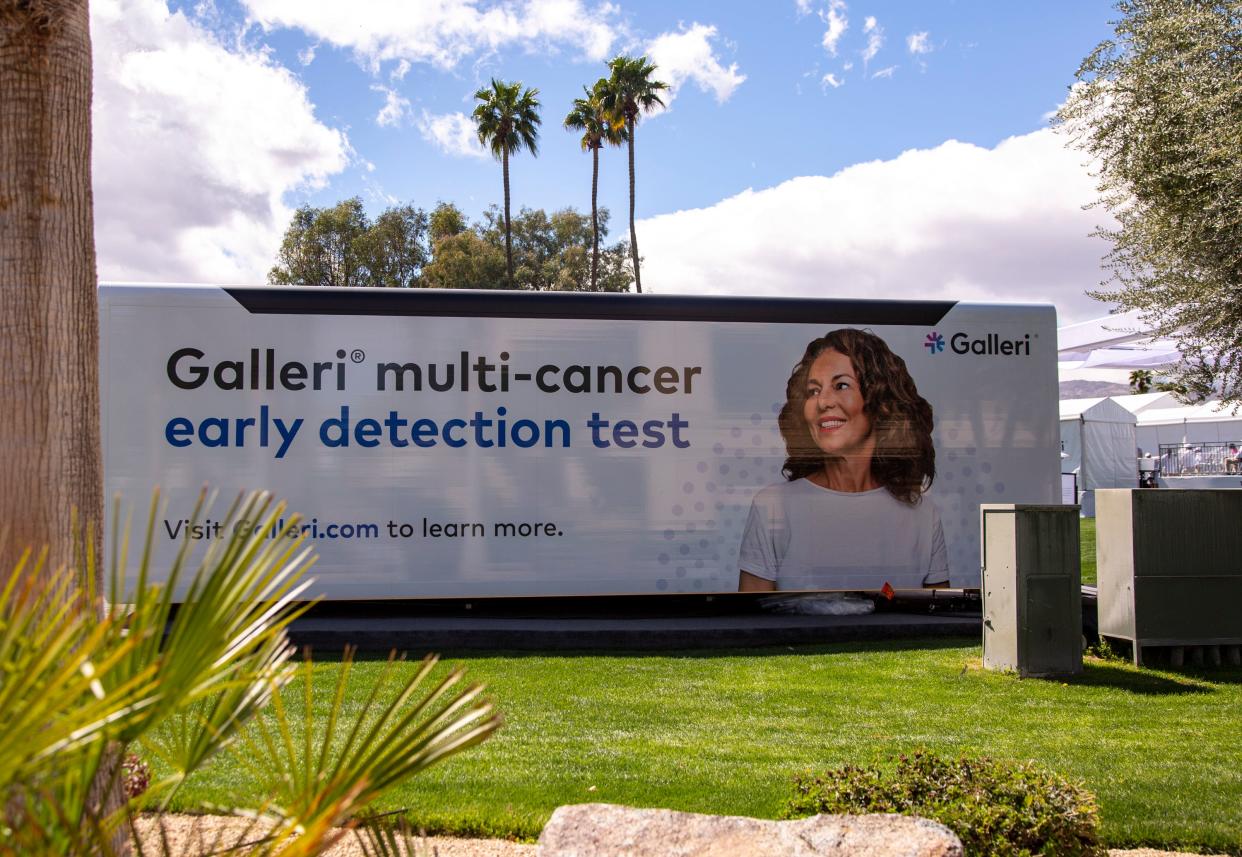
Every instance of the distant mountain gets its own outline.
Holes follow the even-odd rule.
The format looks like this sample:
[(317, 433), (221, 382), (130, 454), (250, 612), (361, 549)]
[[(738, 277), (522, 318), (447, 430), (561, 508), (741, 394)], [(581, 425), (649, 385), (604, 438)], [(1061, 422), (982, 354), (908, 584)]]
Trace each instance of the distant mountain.
[(1132, 391), (1128, 385), (1114, 382), (1076, 380), (1072, 381), (1059, 382), (1059, 398), (1063, 400), (1068, 399), (1102, 397), (1116, 395), (1129, 395)]

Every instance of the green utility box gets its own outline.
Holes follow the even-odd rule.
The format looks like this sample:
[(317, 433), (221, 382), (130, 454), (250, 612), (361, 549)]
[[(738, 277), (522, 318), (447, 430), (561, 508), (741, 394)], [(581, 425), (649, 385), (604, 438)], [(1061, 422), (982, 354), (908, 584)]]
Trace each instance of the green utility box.
[(1182, 647), (1235, 647), (1242, 644), (1242, 490), (1109, 489), (1097, 491), (1097, 553), (1099, 632), (1102, 637), (1131, 643), (1134, 664), (1142, 664), (1144, 649), (1175, 649), (1180, 656)]
[(1065, 675), (1082, 672), (1082, 606), (1079, 537), (1079, 505), (982, 504), (981, 509), (981, 556), (983, 599), (983, 652), (985, 668), (1014, 670), (1023, 676)]

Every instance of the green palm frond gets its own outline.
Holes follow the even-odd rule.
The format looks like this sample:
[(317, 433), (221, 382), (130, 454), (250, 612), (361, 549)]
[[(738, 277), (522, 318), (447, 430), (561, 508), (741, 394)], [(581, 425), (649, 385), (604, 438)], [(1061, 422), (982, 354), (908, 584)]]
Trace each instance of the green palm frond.
[(76, 588), (77, 573), (69, 569), (45, 570), (41, 559), (32, 563), (28, 552), (19, 562), (0, 595), (0, 784), (40, 777), (49, 757), (77, 755), (114, 733), (150, 706), (156, 687), (153, 670), (124, 670), (124, 662), (150, 633), (141, 628), (123, 636), (115, 618), (98, 618), (85, 594)]
[(581, 146), (584, 152), (607, 145), (619, 146), (626, 140), (626, 131), (623, 125), (619, 127), (613, 123), (604, 107), (606, 80), (600, 79), (592, 90), (584, 87), (585, 97), (574, 99), (572, 109), (563, 121), (564, 127), (568, 130), (582, 131)]
[(525, 149), (533, 155), (538, 155), (538, 128), (541, 123), (539, 112), (538, 89), (530, 88), (523, 89), (520, 82), (507, 83), (493, 78), (489, 86), (480, 88), (473, 97), (479, 102), (472, 114), (474, 119), (480, 144), (488, 148), (498, 160), (505, 154), (513, 155)]
[[(301, 577), (312, 561), (300, 538), (286, 538), (280, 533), (297, 528), (298, 516), (289, 517), (278, 534), (286, 508), (262, 493), (237, 498), (222, 520), (229, 538), (212, 543), (193, 569), (182, 596), (178, 593), (189, 559), (188, 541), (176, 557), (165, 585), (149, 585), (152, 536), (159, 500), (153, 500), (147, 536), (137, 574), (138, 586), (126, 599), (126, 617), (131, 626), (167, 629), (164, 634), (151, 634), (127, 656), (121, 676), (155, 669), (162, 693), (119, 737), (125, 743), (147, 735), (144, 745), (176, 772), (163, 797), (169, 800), (177, 784), (231, 742), (237, 733), (269, 700), (273, 688), (290, 679), (289, 660), (294, 652), (285, 635), (286, 626), (310, 606), (297, 602), (311, 583)], [(203, 492), (190, 519), (197, 523), (211, 499)], [(157, 732), (151, 727), (158, 722), (168, 727)], [(121, 573), (114, 570), (112, 578), (119, 581)]]
[(649, 112), (657, 106), (665, 106), (659, 94), (669, 88), (666, 83), (652, 79), (657, 67), (644, 56), (639, 57), (619, 56), (609, 62), (610, 73), (604, 93), (603, 105), (615, 123), (620, 125), (636, 123), (640, 113)]
[(453, 670), (429, 687), (437, 659), (430, 655), (406, 679), (400, 676), (409, 667), (402, 659), (391, 657), (355, 712), (346, 717), (347, 691), (353, 664), (352, 650), (346, 652), (331, 700), (322, 710), (316, 707), (312, 663), (307, 656), (290, 691), (301, 696), (303, 719), (296, 725), (281, 694), (273, 697), (270, 717), (259, 718), (246, 737), (248, 751), (242, 755), (254, 775), (267, 783), (265, 793), (272, 795), (272, 811), (303, 826), (337, 827), (348, 822), (389, 788), (453, 753), (482, 741), (501, 724), (477, 685), (460, 688), (462, 670)]
[[(187, 539), (159, 584), (152, 562), (160, 498), (154, 497), (136, 568), (128, 569), (129, 541), (115, 514), (108, 608), (102, 611), (92, 586), (95, 558), (84, 553), (85, 571), (48, 570), (28, 552), (0, 588), (0, 778), (7, 814), (0, 828), (0, 853), (112, 854), (122, 847), (139, 809), (166, 807), (182, 782), (241, 736), (279, 774), (268, 805), (234, 810), (249, 817), (247, 854), (316, 855), (342, 836), (358, 812), (400, 781), (449, 754), (484, 740), (500, 722), (475, 686), (459, 690), (460, 670), (432, 684), (433, 658), (406, 679), (400, 679), (401, 662), (393, 659), (355, 717), (343, 695), (349, 660), (325, 720), (314, 721), (309, 658), (299, 672), (285, 631), (306, 608), (303, 574), (312, 561), (293, 516), (286, 517), (284, 505), (261, 493), (239, 497), (220, 521), (228, 537), (213, 541), (197, 559)], [(120, 762), (131, 744), (158, 758), (173, 772), (113, 813), (104, 812), (105, 796), (120, 785)], [(303, 678), (306, 709), (299, 723), (285, 710), (280, 691), (300, 674)], [(204, 491), (190, 519), (195, 524), (212, 504)], [(162, 828), (156, 832), (165, 852), (169, 841)]]

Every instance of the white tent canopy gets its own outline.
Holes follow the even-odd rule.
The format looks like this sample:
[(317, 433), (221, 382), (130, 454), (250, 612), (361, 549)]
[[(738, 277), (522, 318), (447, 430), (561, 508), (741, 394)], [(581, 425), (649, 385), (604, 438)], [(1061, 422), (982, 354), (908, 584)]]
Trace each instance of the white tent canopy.
[(1137, 442), (1144, 452), (1156, 455), (1160, 444), (1229, 443), (1242, 442), (1242, 413), (1235, 415), (1232, 408), (1217, 401), (1209, 401), (1200, 404), (1149, 408), (1138, 413), (1136, 433)]
[(1150, 339), (1147, 329), (1137, 312), (1131, 311), (1107, 316), (1058, 328), (1058, 356), (1060, 360), (1086, 359), (1082, 355), (1096, 350), (1142, 342)]
[(1174, 394), (1167, 392), (1152, 392), (1141, 394), (1110, 396), (1112, 400), (1136, 415), (1143, 413), (1148, 410), (1158, 408), (1171, 408), (1180, 406)]
[(1174, 341), (1152, 339), (1149, 330), (1136, 311), (1130, 311), (1058, 328), (1058, 359), (1061, 380), (1106, 380), (1125, 383), (1129, 370), (1142, 369), (1158, 369), (1178, 363), (1182, 356)]
[(1094, 490), (1098, 488), (1136, 488), (1138, 476), (1136, 457), (1135, 414), (1112, 399), (1098, 398), (1061, 400), (1060, 405), (1060, 423), (1062, 450), (1067, 457), (1062, 460), (1062, 471), (1077, 473), (1083, 513), (1088, 516), (1094, 516)]

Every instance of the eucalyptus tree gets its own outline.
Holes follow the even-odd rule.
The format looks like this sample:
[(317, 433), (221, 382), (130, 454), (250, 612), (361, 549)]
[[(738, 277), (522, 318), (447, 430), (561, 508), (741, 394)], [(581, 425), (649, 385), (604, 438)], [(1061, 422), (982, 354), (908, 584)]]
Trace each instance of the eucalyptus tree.
[(1242, 404), (1242, 162), (1242, 7), (1237, 0), (1118, 0), (1115, 33), (1085, 58), (1058, 120), (1076, 144), (1095, 159), (1099, 196), (1097, 206), (1112, 216), (1096, 232), (1109, 242), (1105, 265), (1110, 278), (1093, 294), (1126, 310), (1137, 310), (1156, 335), (1177, 340), (1184, 360), (1170, 372), (1170, 380), (1200, 398), (1215, 395), (1234, 404)]
[(608, 84), (606, 79), (601, 78), (591, 90), (584, 87), (585, 98), (578, 98), (573, 101), (573, 106), (563, 123), (567, 130), (582, 131), (581, 143), (582, 151), (591, 151), (593, 172), (591, 195), (592, 217), (592, 257), (590, 279), (591, 290), (596, 291), (598, 287), (599, 249), (598, 184), (599, 168), (599, 151), (605, 144), (618, 146), (628, 137), (625, 128), (610, 121), (604, 105)]
[(506, 83), (493, 78), (489, 86), (481, 88), (474, 95), (478, 103), (473, 113), (480, 144), (488, 148), (502, 164), (504, 192), (504, 211), (506, 238), (506, 264), (509, 283), (513, 282), (513, 264), (510, 228), (510, 196), (509, 157), (525, 149), (537, 156), (538, 127), (541, 123), (537, 88), (523, 88), (521, 82)]
[(635, 128), (640, 115), (664, 104), (659, 94), (668, 88), (666, 84), (652, 78), (657, 68), (645, 56), (639, 57), (618, 56), (609, 62), (610, 75), (603, 90), (603, 106), (614, 122), (624, 127), (628, 144), (630, 249), (633, 263), (636, 291), (642, 293), (639, 265), (639, 254), (635, 228)]

